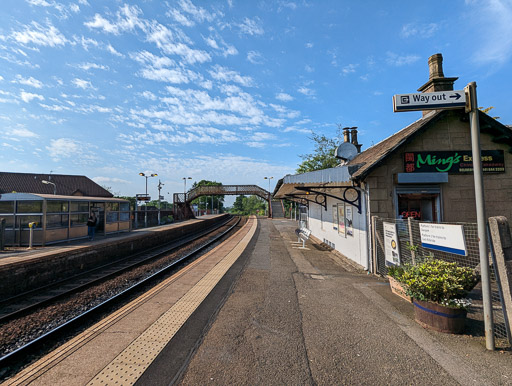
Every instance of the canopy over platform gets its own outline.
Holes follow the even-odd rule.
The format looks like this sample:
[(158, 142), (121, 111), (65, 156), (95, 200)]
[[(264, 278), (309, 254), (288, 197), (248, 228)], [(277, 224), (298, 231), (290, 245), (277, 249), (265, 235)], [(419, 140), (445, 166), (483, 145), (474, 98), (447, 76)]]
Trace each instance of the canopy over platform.
[(361, 212), (361, 189), (353, 184), (350, 178), (349, 167), (344, 165), (338, 167), (294, 175), (288, 175), (278, 181), (274, 193), (274, 198), (291, 200), (308, 206), (310, 202), (320, 205), (327, 209), (327, 197), (331, 197), (342, 201), (354, 206)]

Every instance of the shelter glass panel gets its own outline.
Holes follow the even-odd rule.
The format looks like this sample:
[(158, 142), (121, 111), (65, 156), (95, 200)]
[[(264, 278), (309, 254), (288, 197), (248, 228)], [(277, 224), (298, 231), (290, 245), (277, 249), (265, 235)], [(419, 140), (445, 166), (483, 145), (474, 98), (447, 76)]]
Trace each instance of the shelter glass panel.
[(5, 224), (6, 228), (12, 229), (14, 226), (14, 216), (12, 215), (0, 215), (0, 221), (2, 218), (6, 220)]
[(113, 203), (107, 203), (107, 210), (110, 211), (119, 211), (119, 203), (115, 202)]
[(130, 219), (130, 213), (128, 212), (121, 212), (119, 215), (119, 221), (129, 221)]
[(89, 210), (89, 202), (87, 201), (71, 201), (70, 205), (71, 211), (72, 212), (88, 212)]
[(37, 200), (29, 200), (25, 201), (18, 201), (17, 204), (17, 213), (42, 213), (42, 211), (43, 201), (41, 200), (35, 201)]
[(116, 212), (107, 212), (107, 223), (110, 223), (117, 222), (119, 217), (118, 214), (120, 213)]
[(14, 201), (0, 201), (0, 213), (13, 213), (14, 211)]
[(58, 201), (48, 200), (47, 203), (47, 213), (55, 213), (68, 212), (69, 205), (69, 201)]
[(71, 227), (79, 226), (83, 226), (86, 225), (88, 218), (88, 214), (72, 214), (71, 217)]
[(33, 222), (36, 223), (34, 228), (37, 229), (41, 229), (42, 227), (42, 216), (38, 215), (24, 215), (22, 216), (17, 216), (17, 221), (20, 227), (23, 228), (29, 228), (29, 223)]
[(51, 215), (47, 215), (46, 219), (47, 223), (47, 228), (67, 228), (68, 226), (68, 215), (57, 214), (53, 214)]
[(124, 202), (120, 203), (120, 210), (123, 211), (129, 211), (130, 209), (130, 203), (128, 202)]

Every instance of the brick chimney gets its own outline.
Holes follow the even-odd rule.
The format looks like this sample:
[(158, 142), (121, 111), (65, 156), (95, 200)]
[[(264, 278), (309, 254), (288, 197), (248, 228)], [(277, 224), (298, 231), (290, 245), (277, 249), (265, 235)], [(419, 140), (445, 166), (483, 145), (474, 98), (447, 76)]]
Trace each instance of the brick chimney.
[[(428, 59), (429, 71), (429, 80), (417, 90), (423, 92), (452, 91), (454, 90), (453, 86), (458, 77), (445, 77), (443, 71), (443, 58), (442, 54), (438, 53), (433, 55)], [(427, 114), (430, 111), (423, 111), (423, 115)]]
[(348, 127), (344, 127), (346, 128), (343, 128), (343, 132), (344, 142), (350, 142), (350, 132)]
[(351, 135), (351, 143), (357, 148), (357, 152), (360, 153), (362, 145), (358, 143), (357, 135), (358, 131), (357, 132), (357, 127), (352, 127), (351, 129), (350, 127)]

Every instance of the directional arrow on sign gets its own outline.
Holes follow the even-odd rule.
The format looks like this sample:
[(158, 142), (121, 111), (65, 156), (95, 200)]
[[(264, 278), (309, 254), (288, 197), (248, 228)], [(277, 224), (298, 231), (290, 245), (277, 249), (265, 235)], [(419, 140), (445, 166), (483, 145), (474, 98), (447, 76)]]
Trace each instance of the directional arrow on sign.
[(465, 107), (466, 103), (466, 96), (464, 91), (443, 91), (439, 92), (425, 93), (401, 94), (395, 95), (393, 99), (394, 112), (428, 110), (451, 109)]

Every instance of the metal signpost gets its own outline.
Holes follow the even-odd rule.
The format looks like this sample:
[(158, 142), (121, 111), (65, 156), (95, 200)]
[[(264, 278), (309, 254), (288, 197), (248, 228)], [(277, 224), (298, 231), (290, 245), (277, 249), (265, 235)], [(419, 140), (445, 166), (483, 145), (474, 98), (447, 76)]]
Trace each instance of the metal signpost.
[(394, 96), (393, 99), (394, 112), (426, 110), (448, 109), (461, 108), (466, 107), (466, 101), (465, 90), (459, 91), (446, 91), (426, 93), (400, 94)]
[(394, 112), (464, 108), (469, 114), (471, 134), (473, 168), (478, 232), (483, 304), (486, 342), (486, 348), (493, 351), (495, 347), (494, 339), (492, 307), (489, 269), (488, 250), (486, 225), (484, 191), (480, 139), (480, 134), (476, 88), (476, 82), (470, 82), (463, 91), (446, 91), (427, 93), (399, 94), (393, 96), (393, 102)]

